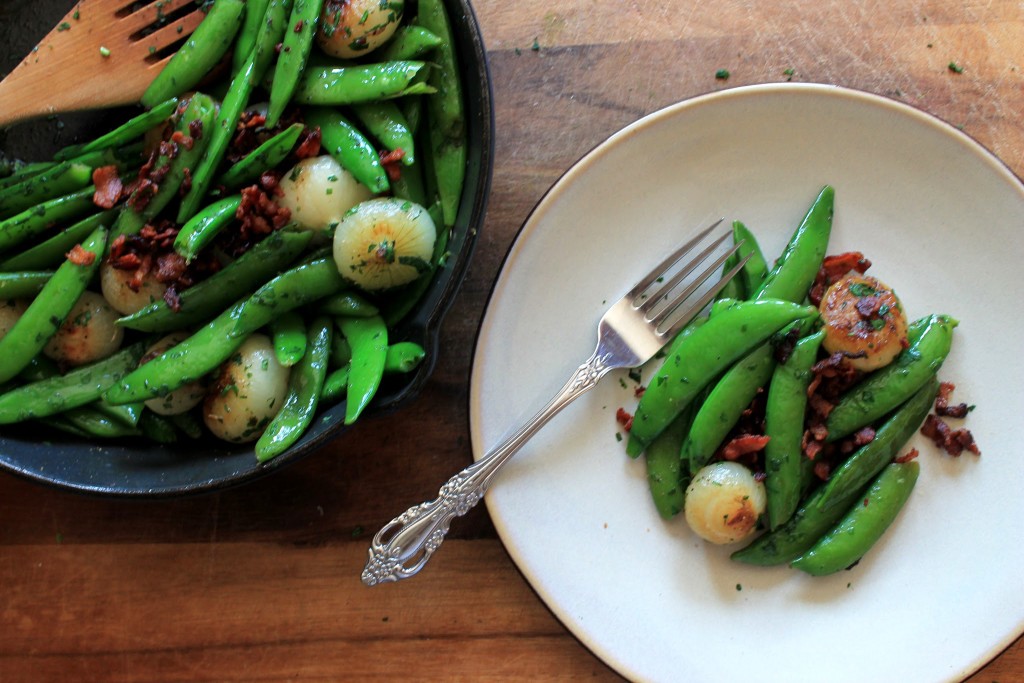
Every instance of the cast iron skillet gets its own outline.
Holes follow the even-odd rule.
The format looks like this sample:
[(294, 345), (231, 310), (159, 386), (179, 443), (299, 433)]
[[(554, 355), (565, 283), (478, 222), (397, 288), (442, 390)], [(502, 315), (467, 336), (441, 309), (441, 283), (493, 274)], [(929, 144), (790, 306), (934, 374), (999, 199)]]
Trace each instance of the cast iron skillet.
[[(298, 444), (265, 465), (257, 464), (251, 447), (234, 447), (211, 438), (198, 441), (184, 440), (174, 446), (159, 446), (147, 441), (84, 442), (35, 425), (0, 428), (0, 467), (36, 482), (80, 492), (114, 497), (153, 498), (219, 490), (256, 479), (297, 461), (332, 439), (344, 437), (343, 402), (322, 413)], [(394, 331), (393, 340), (415, 340), (427, 350), (426, 358), (414, 373), (386, 378), (368, 413), (391, 413), (418, 394), (432, 373), (437, 358), (439, 327), (463, 279), (474, 247), (478, 228), (482, 225), (491, 179), (494, 122), (489, 70), (479, 26), (468, 0), (445, 0), (455, 30), (455, 41), (464, 78), (464, 96), (467, 109), (468, 169), (457, 222), (449, 247), (451, 256), (415, 310)], [(19, 159), (42, 160), (62, 146), (83, 138), (88, 139), (126, 118), (129, 111), (85, 112), (21, 124), (0, 133), (0, 150)], [(41, 0), (30, 3), (1, 0), (0, 9), (0, 74), (10, 71), (75, 3), (71, 1)]]

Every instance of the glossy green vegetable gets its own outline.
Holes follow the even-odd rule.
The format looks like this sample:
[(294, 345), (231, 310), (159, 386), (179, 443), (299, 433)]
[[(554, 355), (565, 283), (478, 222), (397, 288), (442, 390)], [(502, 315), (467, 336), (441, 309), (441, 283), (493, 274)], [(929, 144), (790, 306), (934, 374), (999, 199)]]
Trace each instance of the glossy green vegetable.
[(267, 123), (268, 127), (276, 125), (285, 108), (292, 100), (298, 86), (298, 82), (306, 67), (316, 31), (318, 18), (323, 4), (322, 0), (295, 0), (287, 25), (292, 29), (285, 31), (271, 87)]
[(694, 411), (692, 404), (650, 443), (644, 454), (647, 473), (648, 486), (656, 509), (663, 519), (671, 519), (683, 510), (687, 476), (683, 461), (680, 456), (680, 450)]
[(385, 101), (356, 104), (351, 107), (352, 111), (367, 132), (388, 150), (394, 152), (399, 151), (403, 153), (401, 163), (407, 166), (413, 164), (415, 160), (415, 151), (414, 136), (401, 110), (394, 101), (386, 100)]
[(954, 328), (958, 325), (958, 321), (947, 315), (933, 315), (928, 318), (919, 337), (900, 353), (892, 363), (874, 372), (844, 395), (827, 417), (828, 440), (832, 441), (853, 433), (888, 413), (919, 390), (941, 367), (951, 348)]
[(82, 164), (69, 161), (60, 164), (40, 174), (8, 188), (0, 191), (0, 215), (9, 216), (24, 211), (44, 202), (79, 190), (91, 184), (92, 180), (92, 167)]
[(339, 327), (351, 346), (352, 354), (346, 397), (345, 424), (352, 424), (369, 404), (379, 387), (383, 374), (388, 348), (388, 330), (381, 316), (372, 316), (365, 318), (342, 318), (338, 320)]
[(915, 461), (889, 464), (872, 484), (861, 500), (855, 501), (839, 524), (805, 553), (792, 562), (793, 567), (815, 576), (827, 575), (849, 567), (855, 563), (871, 548), (890, 526), (910, 496), (919, 475), (919, 464)]
[(77, 218), (96, 208), (92, 200), (95, 189), (91, 186), (65, 196), (47, 201), (0, 221), (0, 251), (8, 250), (51, 229), (53, 225)]
[(174, 242), (174, 250), (188, 262), (195, 259), (203, 248), (210, 244), (220, 231), (235, 220), (235, 215), (241, 203), (241, 195), (235, 195), (216, 201), (197, 213), (182, 226)]
[(153, 107), (166, 100), (191, 90), (212, 71), (215, 65), (228, 50), (241, 26), (245, 4), (244, 0), (216, 0), (210, 7), (206, 16), (148, 87), (140, 99), (145, 107)]
[(58, 419), (66, 425), (77, 430), (89, 438), (100, 439), (106, 439), (132, 437), (141, 435), (140, 431), (133, 426), (128, 425), (90, 406), (83, 406), (64, 411), (51, 419)]
[(34, 298), (52, 277), (55, 271), (40, 271), (6, 272), (0, 273), (0, 299)]
[(80, 158), (84, 155), (98, 151), (112, 149), (128, 145), (152, 129), (162, 124), (173, 114), (177, 107), (178, 101), (176, 97), (172, 97), (157, 104), (150, 109), (132, 118), (105, 134), (85, 143), (64, 148), (55, 155), (54, 160), (61, 161)]
[(769, 440), (764, 449), (765, 467), (766, 514), (769, 529), (776, 529), (789, 519), (798, 507), (802, 486), (803, 461), (807, 459), (803, 452), (802, 444), (807, 403), (807, 391), (813, 376), (811, 369), (814, 364), (825, 333), (821, 330), (798, 341), (786, 362), (776, 365), (769, 384), (765, 404), (765, 433)]
[(427, 65), (421, 61), (398, 61), (375, 64), (336, 67), (326, 66), (310, 66), (298, 81), (293, 97), (293, 103), (304, 105), (323, 105), (332, 106), (347, 105), (393, 98), (408, 95), (419, 95), (431, 93), (434, 89), (422, 83), (414, 83), (415, 76)]
[(307, 332), (304, 317), (295, 311), (289, 311), (277, 317), (270, 321), (271, 336), (276, 358), (283, 367), (290, 367), (295, 365), (305, 356), (307, 349)]
[(87, 237), (98, 227), (110, 227), (116, 219), (117, 211), (111, 210), (95, 214), (76, 223), (62, 230), (48, 239), (38, 243), (0, 262), (0, 271), (29, 271), (53, 268), (63, 262), (68, 251)]
[[(736, 276), (730, 279), (714, 298), (717, 300), (734, 300), (738, 301), (746, 298), (746, 294), (741, 277)], [(722, 276), (731, 271), (739, 261), (738, 253), (734, 253), (727, 258), (722, 267)]]
[[(425, 350), (418, 343), (406, 341), (393, 344), (388, 346), (383, 369), (383, 375), (402, 374), (410, 372), (420, 365), (425, 357)], [(351, 349), (341, 335), (335, 335), (335, 343), (332, 348), (330, 362), (333, 366), (341, 359), (337, 351), (337, 341), (344, 341), (348, 356), (343, 359), (343, 365), (330, 373), (325, 380), (321, 394), (321, 400), (327, 402), (337, 401), (345, 395), (348, 385), (350, 371)]]
[(734, 221), (733, 228), (734, 243), (742, 243), (736, 255), (737, 262), (746, 257), (747, 261), (735, 279), (741, 281), (744, 292), (754, 292), (758, 290), (768, 273), (768, 267), (755, 235), (740, 221)]
[(442, 45), (443, 40), (437, 35), (425, 28), (414, 24), (407, 24), (398, 28), (390, 40), (376, 52), (375, 57), (382, 61), (414, 60), (427, 57), (438, 47)]
[(98, 227), (81, 245), (83, 253), (93, 255), (91, 262), (80, 265), (67, 259), (48, 281), (20, 318), (0, 340), (0, 382), (5, 382), (16, 376), (40, 352), (47, 342), (58, 330), (97, 270), (106, 248), (108, 230)]
[(232, 73), (236, 73), (242, 69), (248, 57), (256, 48), (257, 40), (265, 20), (270, 0), (246, 0), (245, 9), (240, 27), (233, 46), (232, 67)]
[(304, 128), (302, 124), (297, 123), (289, 126), (266, 141), (235, 164), (217, 179), (216, 185), (225, 187), (229, 191), (237, 190), (246, 185), (251, 184), (258, 180), (262, 173), (277, 166), (287, 158), (297, 142)]
[(380, 158), (375, 148), (370, 142), (346, 117), (336, 110), (325, 107), (308, 107), (303, 111), (307, 125), (320, 127), (322, 148), (359, 181), (375, 193), (386, 192), (390, 186), (386, 172), (381, 163)]
[(347, 290), (325, 299), (318, 306), (318, 310), (323, 313), (334, 316), (361, 317), (367, 317), (379, 314), (379, 309), (365, 298), (353, 291)]

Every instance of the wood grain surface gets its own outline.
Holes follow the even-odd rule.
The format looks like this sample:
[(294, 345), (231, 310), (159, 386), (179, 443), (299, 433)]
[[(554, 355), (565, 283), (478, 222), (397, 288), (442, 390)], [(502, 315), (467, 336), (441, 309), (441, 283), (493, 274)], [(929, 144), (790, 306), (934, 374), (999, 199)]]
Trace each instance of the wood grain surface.
[[(503, 549), (482, 506), (457, 523), (444, 549), (421, 576), (404, 584), (368, 590), (358, 582), (369, 536), (399, 511), (433, 495), (443, 478), (470, 462), (467, 390), (475, 335), (500, 264), (520, 225), (548, 187), (578, 158), (619, 128), (669, 103), (727, 87), (789, 80), (840, 84), (905, 101), (960, 127), (1003, 159), (1019, 177), (1024, 172), (1024, 4), (1019, 0), (800, 0), (784, 3), (749, 0), (609, 1), (478, 0), (475, 5), (489, 53), (496, 109), (496, 159), (489, 210), (468, 277), (444, 325), (441, 356), (435, 375), (420, 397), (399, 414), (363, 422), (350, 434), (290, 468), (241, 488), (193, 498), (147, 502), (110, 501), (52, 490), (3, 474), (0, 484), (0, 681), (337, 681), (397, 678), (404, 680), (619, 680), (617, 675), (573, 638), (538, 599)], [(971, 678), (972, 683), (1024, 683), (1024, 641), (1018, 640)]]

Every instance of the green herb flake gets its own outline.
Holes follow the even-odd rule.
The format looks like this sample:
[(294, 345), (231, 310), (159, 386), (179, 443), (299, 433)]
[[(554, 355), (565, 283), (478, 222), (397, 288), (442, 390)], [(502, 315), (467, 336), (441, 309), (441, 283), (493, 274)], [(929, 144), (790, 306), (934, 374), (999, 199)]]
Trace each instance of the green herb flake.
[(720, 80), (728, 80), (731, 74), (730, 74), (729, 70), (725, 69), (720, 69), (715, 72), (715, 79)]
[(58, 25), (57, 30), (59, 32), (67, 31), (71, 29), (71, 25), (67, 22), (63, 22)]
[(859, 298), (877, 294), (877, 290), (869, 285), (862, 283), (853, 283), (849, 288), (849, 293)]
[(954, 73), (960, 74), (963, 73), (963, 67), (961, 66), (955, 61), (951, 61), (948, 65), (948, 70)]
[(100, 46), (99, 51), (100, 55), (104, 58), (106, 58), (110, 57), (111, 53), (111, 52), (108, 48), (104, 46)]
[(535, 38), (533, 43), (530, 49), (534, 52), (539, 52), (540, 50), (540, 46), (538, 41), (539, 40)]

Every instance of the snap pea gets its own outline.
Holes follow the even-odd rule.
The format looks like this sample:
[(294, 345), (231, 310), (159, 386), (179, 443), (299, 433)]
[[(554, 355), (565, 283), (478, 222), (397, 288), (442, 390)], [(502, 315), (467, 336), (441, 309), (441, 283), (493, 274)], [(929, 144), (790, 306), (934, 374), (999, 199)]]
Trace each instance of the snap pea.
[(345, 290), (323, 300), (318, 306), (318, 310), (322, 313), (335, 316), (362, 317), (368, 317), (380, 313), (378, 307), (363, 297), (350, 290)]
[(95, 207), (92, 200), (95, 189), (91, 186), (67, 195), (49, 200), (19, 213), (0, 222), (0, 251), (7, 250), (43, 233), (54, 226), (64, 221), (77, 218)]
[(376, 52), (376, 57), (382, 61), (414, 60), (426, 57), (444, 42), (441, 37), (424, 27), (413, 24), (406, 24), (397, 29), (390, 40)]
[(362, 65), (342, 66), (310, 66), (298, 81), (291, 100), (297, 104), (337, 106), (395, 98), (400, 96), (430, 94), (434, 88), (422, 83), (414, 83), (415, 76), (426, 66), (425, 62), (412, 60)]
[[(429, 202), (424, 184), (423, 171), (423, 165), (418, 159), (415, 163), (403, 167), (399, 176), (395, 179), (389, 179), (392, 193), (395, 197), (409, 200), (422, 206), (427, 206)], [(438, 218), (434, 225), (443, 225), (438, 211)], [(446, 232), (442, 230), (438, 232)]]
[(651, 380), (639, 402), (632, 425), (627, 452), (638, 453), (686, 407), (698, 393), (728, 367), (774, 333), (793, 321), (817, 315), (815, 308), (782, 301), (765, 299), (761, 301), (743, 302), (712, 317), (681, 342)]
[(829, 414), (826, 422), (829, 442), (851, 434), (889, 412), (912, 395), (938, 371), (950, 351), (954, 329), (958, 324), (957, 320), (947, 315), (934, 315), (929, 317), (919, 337), (900, 353), (892, 363), (874, 372), (844, 395)]
[(345, 424), (353, 424), (375, 395), (382, 377), (388, 349), (388, 330), (381, 316), (373, 316), (365, 318), (340, 318), (337, 323), (351, 346), (352, 352), (349, 378), (346, 394)]
[(164, 416), (150, 411), (144, 411), (139, 422), (138, 429), (141, 435), (157, 443), (166, 444), (172, 444), (176, 442), (178, 437), (178, 432), (173, 421), (168, 416)]
[(212, 241), (221, 230), (235, 220), (235, 215), (241, 203), (241, 195), (234, 195), (216, 201), (197, 213), (180, 228), (173, 245), (176, 252), (189, 263)]
[(861, 500), (855, 501), (838, 525), (822, 538), (810, 549), (792, 562), (791, 566), (814, 576), (823, 576), (848, 568), (864, 556), (891, 525), (909, 497), (918, 478), (920, 468), (916, 460), (904, 463), (892, 463), (885, 468), (868, 489)]
[(141, 98), (141, 103), (148, 108), (193, 89), (213, 68), (230, 47), (241, 26), (241, 21), (245, 6), (244, 0), (216, 0), (210, 7), (207, 14), (194, 31), (149, 85)]
[(740, 221), (734, 221), (732, 226), (734, 239), (734, 243), (741, 244), (735, 256), (737, 263), (740, 259), (747, 258), (746, 262), (735, 280), (742, 281), (744, 292), (756, 292), (768, 273), (768, 267), (755, 235)]
[(433, 165), (443, 212), (444, 225), (454, 225), (461, 197), (466, 171), (467, 148), (465, 115), (461, 79), (450, 20), (442, 0), (421, 0), (419, 4), (418, 23), (441, 38), (442, 44), (436, 49), (432, 59), (437, 66), (430, 71), (429, 84), (437, 91), (427, 97), (427, 106)]
[[(425, 351), (422, 346), (414, 342), (405, 341), (396, 343), (388, 346), (383, 369), (383, 375), (402, 374), (410, 372), (420, 365), (425, 357)], [(348, 351), (348, 358), (345, 358), (342, 365), (330, 373), (325, 380), (321, 393), (321, 400), (325, 402), (333, 402), (341, 398), (347, 390), (350, 371), (351, 350), (346, 341), (341, 335), (335, 335), (335, 343), (332, 348), (330, 363), (334, 365), (338, 365), (337, 340), (345, 341), (345, 347)]]
[(234, 42), (232, 61), (232, 74), (240, 71), (249, 55), (255, 49), (258, 36), (261, 30), (270, 0), (247, 0), (240, 27)]
[(48, 270), (35, 271), (9, 272), (0, 273), (0, 299), (34, 298), (52, 277), (55, 272)]
[(152, 129), (164, 123), (175, 111), (178, 105), (177, 97), (172, 97), (162, 102), (158, 103), (148, 110), (132, 118), (105, 134), (93, 139), (87, 143), (66, 147), (58, 152), (53, 158), (58, 161), (62, 161), (80, 158), (84, 155), (94, 152), (113, 149), (128, 145)]
[(777, 364), (772, 374), (765, 402), (765, 435), (770, 438), (764, 449), (765, 467), (766, 514), (769, 529), (776, 529), (789, 519), (798, 507), (802, 486), (802, 475), (804, 456), (802, 446), (807, 400), (807, 391), (813, 376), (811, 369), (814, 364), (825, 333), (820, 331), (798, 340), (785, 363)]
[(46, 240), (0, 262), (0, 271), (22, 271), (41, 270), (51, 268), (63, 261), (68, 251), (94, 231), (97, 227), (104, 226), (109, 227), (116, 218), (117, 212), (112, 209), (95, 214), (68, 227)]
[(290, 15), (288, 23), (290, 29), (285, 32), (277, 62), (270, 92), (269, 105), (266, 122), (268, 126), (276, 125), (285, 108), (291, 101), (310, 54), (321, 8), (323, 4), (322, 0), (295, 0)]
[[(256, 38), (254, 49), (256, 53), (255, 64), (252, 77), (256, 83), (261, 82), (271, 64), (277, 57), (277, 48), (281, 45), (289, 26), (288, 20), (293, 7), (293, 0), (271, 0), (264, 14), (264, 22)], [(234, 70), (239, 72), (240, 66)], [(244, 64), (244, 55), (242, 59)]]
[[(863, 489), (846, 486), (828, 492), (828, 485), (821, 485), (802, 503), (790, 519), (778, 529), (762, 535), (747, 546), (731, 555), (733, 559), (750, 564), (768, 566), (788, 563), (805, 552), (835, 524), (860, 495)], [(909, 401), (899, 408), (878, 430), (874, 440), (862, 447), (858, 458), (862, 480), (865, 484), (878, 474), (893, 458), (897, 452), (914, 434), (930, 407), (934, 392), (924, 401), (923, 396), (929, 392), (922, 388), (923, 413), (921, 403)], [(831, 502), (827, 508), (823, 507), (822, 502)]]
[(115, 406), (107, 403), (101, 399), (89, 404), (89, 408), (94, 411), (129, 427), (133, 427), (137, 426), (144, 409), (144, 403), (136, 403), (119, 405)]
[(692, 403), (658, 435), (649, 445), (644, 453), (648, 485), (657, 513), (664, 519), (671, 519), (683, 510), (687, 475), (684, 475), (684, 463), (680, 455), (682, 443), (689, 428), (694, 409)]
[(351, 358), (351, 348), (348, 342), (342, 334), (336, 334), (332, 336), (332, 345), (330, 361), (332, 368), (347, 366)]
[(198, 416), (193, 411), (166, 416), (168, 421), (180, 432), (192, 439), (199, 439), (203, 437), (206, 432), (202, 423)]
[(123, 438), (141, 435), (140, 431), (133, 426), (129, 426), (89, 406), (83, 406), (65, 411), (56, 416), (65, 424), (73, 427), (90, 438), (103, 439)]
[(47, 342), (58, 330), (97, 270), (106, 246), (108, 231), (100, 226), (81, 245), (82, 252), (92, 255), (91, 262), (80, 264), (68, 259), (56, 271), (18, 320), (0, 340), (0, 382), (5, 382), (16, 375), (40, 352)]
[(290, 367), (295, 365), (305, 356), (307, 349), (307, 333), (304, 318), (298, 313), (294, 311), (289, 311), (271, 320), (270, 325), (271, 336), (276, 358), (283, 367)]
[(63, 162), (54, 167), (7, 189), (0, 191), (0, 215), (9, 216), (33, 207), (41, 203), (81, 189), (92, 183), (92, 168), (83, 164), (72, 162)]
[(834, 204), (834, 189), (826, 184), (814, 201), (781, 255), (760, 285), (751, 295), (752, 299), (771, 298), (797, 302), (804, 299), (819, 270), (826, 251), (831, 230)]
[(375, 193), (386, 192), (389, 188), (388, 176), (381, 163), (377, 151), (365, 136), (343, 115), (334, 109), (323, 107), (309, 107), (304, 110), (304, 117), (307, 125), (320, 127), (322, 147), (359, 181)]
[[(715, 297), (716, 301), (721, 300), (744, 300), (746, 297), (746, 291), (741, 277), (737, 276), (729, 279), (724, 286)], [(727, 258), (722, 267), (722, 271), (723, 277), (733, 269), (739, 262), (738, 253), (734, 253)]]
[(144, 352), (144, 345), (137, 342), (100, 361), (74, 369), (65, 374), (51, 377), (18, 387), (0, 396), (0, 424), (8, 424), (53, 415), (97, 401), (105, 391), (134, 367)]
[(874, 477), (883, 466), (893, 458), (897, 451), (921, 425), (931, 409), (938, 390), (938, 380), (933, 374), (918, 391), (896, 409), (895, 414), (876, 432), (875, 437), (871, 442), (861, 447), (844, 460), (831, 474), (818, 505), (823, 509), (842, 507), (849, 493), (858, 490)]
[(178, 223), (185, 223), (195, 215), (204, 200), (234, 133), (242, 112), (247, 105), (254, 85), (251, 79), (255, 68), (255, 53), (252, 53), (241, 70), (233, 77), (227, 93), (222, 101), (213, 125), (204, 137), (207, 141), (201, 157), (192, 169), (190, 187), (181, 201), (176, 219)]
[(243, 158), (234, 164), (217, 179), (215, 184), (223, 187), (228, 191), (235, 191), (246, 185), (256, 181), (265, 170), (274, 168), (285, 160), (295, 145), (304, 128), (302, 124), (297, 123), (289, 126), (267, 140)]
[(385, 100), (378, 102), (363, 103), (352, 105), (351, 110), (367, 132), (390, 151), (399, 151), (403, 153), (401, 163), (407, 166), (415, 162), (415, 151), (414, 136), (401, 110), (394, 101)]
[(312, 233), (307, 231), (292, 231), (283, 229), (273, 233), (246, 252), (235, 261), (203, 281), (179, 294), (180, 309), (175, 311), (162, 300), (154, 302), (135, 313), (119, 319), (118, 324), (128, 328), (146, 332), (166, 332), (202, 323), (217, 315), (233, 302), (266, 282), (290, 264), (302, 253), (312, 237)]
[(320, 258), (297, 266), (279, 275), (261, 287), (249, 297), (238, 302), (212, 320), (194, 334), (124, 377), (104, 394), (105, 400), (114, 405), (164, 396), (179, 387), (202, 378), (229, 358), (254, 331), (267, 324), (275, 317), (304, 304), (334, 293), (344, 285), (332, 259)]
[(302, 359), (292, 370), (289, 377), (289, 385), (285, 400), (280, 410), (271, 421), (255, 445), (255, 453), (258, 461), (265, 462), (280, 454), (295, 443), (305, 431), (311, 422), (318, 406), (329, 360), (333, 323), (329, 316), (319, 316), (311, 323), (306, 344), (307, 350)]

